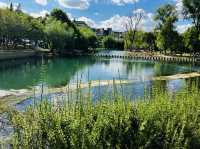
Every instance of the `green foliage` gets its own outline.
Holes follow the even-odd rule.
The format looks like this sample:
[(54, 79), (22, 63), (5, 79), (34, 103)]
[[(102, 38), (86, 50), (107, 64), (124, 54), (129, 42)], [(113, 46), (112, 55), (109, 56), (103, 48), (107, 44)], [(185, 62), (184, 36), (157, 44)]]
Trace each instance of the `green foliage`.
[(107, 36), (103, 38), (103, 47), (107, 49), (114, 49), (117, 50), (115, 49), (119, 50), (117, 49), (122, 50), (124, 49), (124, 42), (122, 41), (117, 40), (113, 37), (111, 36)]
[(48, 42), (49, 40), (50, 49), (52, 49), (63, 50), (65, 47), (65, 42), (67, 39), (67, 37), (71, 38), (70, 33), (71, 32), (67, 32), (65, 25), (61, 22), (56, 20), (48, 20), (50, 21), (46, 23), (44, 31), (47, 36)]
[(86, 27), (80, 27), (79, 29), (81, 34), (85, 37), (88, 42), (88, 47), (91, 48), (96, 48), (97, 46), (97, 37), (95, 33), (94, 34), (94, 30), (93, 32), (90, 28)]
[(61, 23), (66, 23), (70, 24), (71, 22), (65, 12), (64, 12), (60, 9), (55, 8), (55, 9), (52, 10), (50, 15), (57, 20), (63, 22)]
[(197, 32), (195, 27), (192, 27), (190, 28), (183, 34), (185, 47), (186, 47), (187, 52), (199, 52), (197, 51), (200, 46), (200, 41), (198, 32)]
[(200, 122), (199, 113), (200, 109), (199, 92), (197, 89), (193, 88), (190, 93), (187, 91), (182, 91), (173, 96), (164, 92), (160, 92), (160, 90), (154, 89), (151, 98), (147, 97), (142, 102), (141, 100), (134, 103), (122, 97), (115, 91), (112, 101), (107, 95), (100, 101), (93, 103), (90, 96), (82, 96), (79, 91), (77, 97), (72, 99), (67, 98), (65, 102), (61, 105), (59, 105), (45, 101), (41, 103), (29, 108), (23, 113), (19, 112), (11, 114), (11, 119), (14, 127), (15, 133), (13, 140), (13, 147), (26, 149), (31, 148), (47, 148), (51, 149), (80, 148), (147, 148), (200, 148)]
[(200, 33), (200, 12), (199, 14), (200, 10), (200, 1), (198, 0), (183, 0), (183, 6), (184, 10), (183, 12), (186, 18), (194, 20), (193, 21), (193, 23), (199, 35)]
[(23, 44), (23, 39), (27, 39), (31, 41), (36, 43), (44, 37), (43, 30), (43, 25), (39, 23), (39, 21), (23, 13), (19, 13), (12, 11), (11, 11), (8, 9), (0, 9), (0, 39), (1, 47), (5, 48), (3, 49), (12, 48), (16, 48), (17, 45)]
[(137, 41), (135, 41), (137, 38), (135, 34), (136, 34), (136, 30), (135, 32), (131, 30), (130, 30), (126, 32), (124, 36), (124, 43), (125, 41), (124, 45), (125, 49), (132, 49), (134, 45), (135, 46), (136, 46), (135, 43)]
[(156, 37), (154, 33), (152, 32), (145, 32), (143, 35), (142, 39), (143, 41), (143, 47), (152, 51), (155, 50), (157, 50), (156, 43), (155, 44), (156, 38)]
[[(38, 44), (44, 48), (48, 48), (56, 50), (61, 53), (73, 52), (74, 48), (82, 51), (92, 47), (92, 49), (96, 48), (97, 39), (96, 36), (92, 30), (88, 28), (77, 28), (69, 19), (66, 13), (59, 9), (54, 9), (51, 13), (51, 15), (44, 18), (36, 18), (38, 19), (33, 18), (28, 15), (21, 12), (16, 12), (12, 10), (8, 9), (0, 9), (0, 47), (5, 50), (6, 49), (16, 49), (16, 47), (20, 45), (24, 46), (25, 42), (25, 40), (29, 40), (34, 46)], [(22, 47), (20, 48), (26, 48)]]
[(163, 24), (164, 26), (164, 24), (169, 22), (171, 23), (175, 23), (178, 19), (178, 15), (176, 10), (174, 6), (169, 4), (167, 4), (159, 8), (158, 9), (156, 12), (156, 14), (154, 18), (156, 21), (160, 21), (159, 27), (161, 28)]
[(157, 37), (156, 41), (157, 47), (161, 50), (163, 50), (166, 54), (166, 51), (175, 51), (179, 49), (176, 49), (181, 47), (182, 46), (178, 44), (181, 43), (178, 41), (181, 41), (181, 37), (179, 35), (177, 31), (175, 31), (174, 23), (178, 20), (178, 18), (176, 10), (174, 6), (168, 4), (158, 9), (155, 16), (155, 20), (159, 22), (159, 24), (157, 32)]
[[(141, 49), (153, 50), (157, 50), (156, 43), (155, 44), (156, 38), (156, 37), (154, 33), (153, 32), (149, 32), (137, 31), (135, 34), (135, 36), (134, 45), (136, 49), (140, 49), (143, 48)], [(129, 37), (126, 33), (125, 38), (126, 38), (125, 41), (125, 49), (127, 49), (131, 48), (131, 43), (129, 38), (127, 37)]]

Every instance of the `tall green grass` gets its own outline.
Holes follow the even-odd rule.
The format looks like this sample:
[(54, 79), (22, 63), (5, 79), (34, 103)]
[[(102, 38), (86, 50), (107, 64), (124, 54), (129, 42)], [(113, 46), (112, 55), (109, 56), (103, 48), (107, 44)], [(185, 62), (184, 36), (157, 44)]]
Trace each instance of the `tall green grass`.
[(118, 94), (115, 93), (112, 100), (106, 96), (101, 100), (94, 103), (92, 100), (90, 95), (84, 97), (80, 92), (73, 101), (66, 96), (64, 104), (59, 105), (45, 100), (38, 104), (29, 108), (24, 112), (13, 112), (11, 115), (11, 121), (14, 127), (13, 148), (20, 149), (82, 149), (101, 149), (105, 148), (128, 149), (135, 149), (139, 148), (154, 149), (164, 148), (169, 149), (178, 148), (190, 148), (195, 149), (200, 148), (200, 94), (196, 88), (193, 88), (190, 92), (185, 90), (173, 95), (155, 89), (150, 97), (146, 96), (145, 100), (138, 100), (135, 102), (126, 99)]

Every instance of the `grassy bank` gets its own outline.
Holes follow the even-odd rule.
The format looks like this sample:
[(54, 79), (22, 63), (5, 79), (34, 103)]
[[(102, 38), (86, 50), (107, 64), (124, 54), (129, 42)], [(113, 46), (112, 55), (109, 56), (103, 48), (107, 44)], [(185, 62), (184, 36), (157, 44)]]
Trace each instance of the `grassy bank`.
[(199, 101), (200, 94), (197, 89), (193, 89), (190, 92), (185, 90), (173, 95), (154, 89), (152, 96), (146, 96), (144, 100), (139, 100), (136, 102), (131, 101), (122, 97), (115, 92), (111, 101), (108, 96), (103, 99), (94, 103), (90, 97), (91, 96), (82, 96), (81, 94), (77, 94), (76, 98), (72, 102), (67, 96), (63, 104), (59, 105), (54, 103), (50, 103), (45, 100), (33, 107), (28, 108), (25, 112), (12, 112), (11, 117), (11, 121), (14, 127), (14, 136), (13, 140), (14, 148), (21, 148), (25, 149), (34, 148), (36, 149), (41, 148), (60, 149), (71, 148), (127, 148), (170, 148), (200, 148), (200, 99)]

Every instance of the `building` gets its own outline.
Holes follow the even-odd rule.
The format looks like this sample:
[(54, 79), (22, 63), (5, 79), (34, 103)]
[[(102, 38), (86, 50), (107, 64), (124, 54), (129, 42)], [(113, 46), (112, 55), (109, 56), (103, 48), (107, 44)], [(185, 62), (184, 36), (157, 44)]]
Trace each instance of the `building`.
[(119, 40), (122, 40), (124, 35), (124, 33), (122, 32), (118, 32), (114, 31), (113, 33), (112, 31), (112, 35), (115, 39)]
[(98, 36), (107, 36), (112, 35), (112, 31), (113, 33), (112, 28), (106, 28), (108, 29), (100, 28), (95, 29), (97, 28), (93, 28), (93, 30), (96, 34)]
[(75, 20), (73, 21), (76, 26), (81, 27), (86, 27), (91, 28), (83, 21), (77, 21)]
[(99, 29), (94, 28), (92, 29), (96, 34), (98, 36), (104, 36), (104, 29), (102, 28), (97, 28)]

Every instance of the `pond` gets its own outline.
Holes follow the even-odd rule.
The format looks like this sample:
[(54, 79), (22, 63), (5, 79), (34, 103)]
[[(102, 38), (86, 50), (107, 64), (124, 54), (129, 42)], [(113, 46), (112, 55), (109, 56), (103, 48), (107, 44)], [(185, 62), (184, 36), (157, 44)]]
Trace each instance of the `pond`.
[[(40, 59), (32, 59), (18, 60), (4, 61), (0, 62), (0, 90), (12, 90), (27, 89), (44, 84), (49, 87), (61, 87), (71, 83), (76, 83), (78, 79), (82, 82), (87, 82), (91, 80), (110, 80), (114, 79), (118, 80), (142, 80), (146, 78), (151, 78), (161, 76), (168, 76), (177, 74), (181, 73), (185, 73), (194, 72), (200, 70), (200, 67), (189, 64), (182, 64), (161, 62), (147, 61), (141, 60), (113, 59), (98, 58), (86, 57), (68, 57), (68, 58)], [(172, 81), (168, 81), (166, 82), (169, 87), (174, 85), (179, 88), (180, 84), (184, 84), (185, 80), (174, 80)], [(143, 83), (139, 81), (135, 86), (140, 90), (141, 83)]]
[(114, 79), (131, 80), (153, 77), (162, 76), (167, 76), (176, 74), (181, 73), (187, 73), (197, 71), (200, 69), (198, 66), (194, 66), (191, 64), (178, 64), (174, 63), (158, 62), (138, 60), (114, 59), (95, 58), (87, 57), (78, 57), (74, 58), (71, 57), (67, 58), (43, 59), (36, 59), (16, 60), (0, 62), (0, 90), (21, 89), (26, 89), (35, 86), (40, 85), (42, 82), (50, 87), (59, 87), (67, 85), (67, 84), (77, 82), (77, 80), (81, 80), (83, 82), (88, 82), (88, 80), (110, 80)]
[[(146, 81), (142, 81), (143, 79), (148, 78), (152, 78), (160, 76), (168, 76), (177, 74), (182, 73), (187, 73), (199, 71), (200, 67), (189, 64), (183, 64), (160, 62), (137, 60), (115, 59), (116, 58), (107, 59), (103, 58), (83, 57), (68, 57), (69, 58), (39, 59), (28, 59), (18, 60), (4, 61), (0, 62), (0, 91), (5, 90), (15, 90), (28, 89), (39, 86), (42, 84), (50, 88), (57, 88), (65, 86), (69, 84), (76, 83), (78, 79), (86, 83), (91, 80), (93, 81), (98, 80), (110, 80), (114, 79), (119, 80), (128, 80), (133, 81), (133, 83), (125, 84), (122, 89), (123, 95), (134, 100), (140, 98), (144, 97), (146, 91), (151, 92), (152, 86), (159, 86), (159, 88), (172, 92), (172, 93), (178, 91), (186, 85), (184, 84), (191, 83), (192, 79), (179, 79), (163, 81), (154, 81), (150, 80)], [(113, 89), (113, 87), (104, 86), (100, 87), (97, 86), (92, 88), (92, 93), (94, 101), (100, 99), (105, 92), (111, 92)], [(17, 110), (24, 110), (28, 106), (34, 104), (35, 100), (41, 101), (40, 95), (36, 95), (38, 96), (31, 97), (23, 101), (16, 105)], [(66, 97), (65, 94), (58, 93), (44, 95), (49, 99), (54, 99)], [(9, 131), (9, 129), (5, 129), (4, 133), (2, 129), (0, 132), (4, 136), (8, 136), (13, 131)]]

